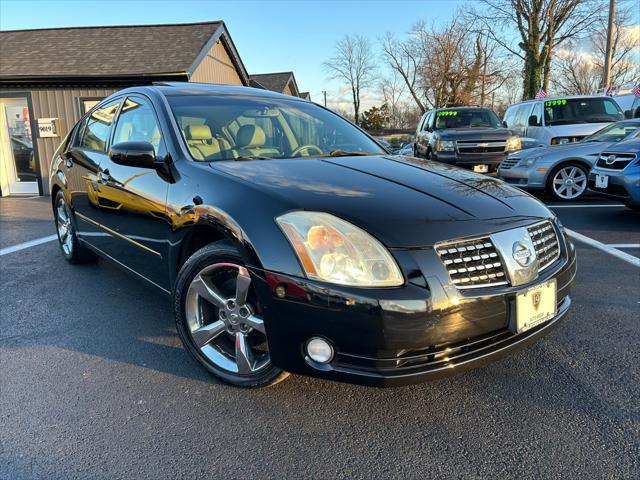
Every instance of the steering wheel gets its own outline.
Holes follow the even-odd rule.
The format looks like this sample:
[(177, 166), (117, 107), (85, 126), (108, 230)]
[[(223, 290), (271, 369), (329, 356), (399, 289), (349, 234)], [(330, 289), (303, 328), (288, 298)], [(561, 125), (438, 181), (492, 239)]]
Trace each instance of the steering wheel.
[(302, 152), (310, 150), (315, 150), (317, 154), (321, 154), (325, 153), (317, 146), (312, 144), (307, 144), (299, 147), (294, 150), (291, 154), (292, 158), (293, 157), (299, 156)]

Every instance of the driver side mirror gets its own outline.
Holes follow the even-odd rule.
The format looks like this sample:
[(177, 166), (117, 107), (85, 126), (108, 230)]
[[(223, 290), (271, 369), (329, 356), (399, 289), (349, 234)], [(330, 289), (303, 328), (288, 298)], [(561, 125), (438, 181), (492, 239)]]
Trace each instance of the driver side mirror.
[(505, 128), (508, 128), (508, 125), (506, 121), (503, 121), (502, 124)]
[(630, 110), (626, 110), (624, 113), (625, 120), (626, 119), (630, 119), (634, 116), (632, 116), (632, 111)]
[(537, 116), (535, 115), (531, 115), (528, 119), (528, 126), (539, 126), (539, 122)]
[(129, 141), (116, 144), (112, 146), (109, 152), (109, 158), (116, 164), (141, 168), (156, 168), (158, 165), (156, 158), (154, 147), (151, 143), (142, 141)]

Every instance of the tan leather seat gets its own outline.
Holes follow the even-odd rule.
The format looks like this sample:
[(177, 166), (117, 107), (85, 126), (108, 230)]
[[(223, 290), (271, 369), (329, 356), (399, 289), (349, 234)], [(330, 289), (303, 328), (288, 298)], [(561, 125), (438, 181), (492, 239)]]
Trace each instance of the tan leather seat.
[(200, 160), (212, 160), (226, 158), (231, 158), (233, 155), (229, 152), (230, 148), (230, 144), (226, 140), (219, 138), (214, 138), (208, 125), (189, 125), (185, 130), (185, 135), (190, 152), (195, 159)]
[(237, 146), (240, 150), (241, 155), (270, 156), (279, 156), (280, 152), (277, 148), (269, 147), (264, 147), (266, 140), (266, 136), (264, 131), (260, 126), (254, 125), (243, 125), (238, 131), (236, 137), (236, 142)]

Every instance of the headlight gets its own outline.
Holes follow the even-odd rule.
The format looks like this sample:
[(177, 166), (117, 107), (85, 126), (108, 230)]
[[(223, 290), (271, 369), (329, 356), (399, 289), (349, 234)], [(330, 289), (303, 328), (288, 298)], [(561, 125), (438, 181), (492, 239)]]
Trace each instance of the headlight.
[(571, 139), (567, 137), (556, 137), (551, 139), (551, 145), (554, 145), (559, 144), (557, 145), (569, 143), (571, 142)]
[(522, 146), (521, 144), (521, 140), (519, 136), (511, 136), (513, 137), (509, 137), (506, 141), (506, 145), (505, 149), (507, 152), (511, 152), (521, 150)]
[(440, 140), (437, 144), (437, 150), (440, 151), (453, 151), (455, 148), (455, 141)]
[(319, 212), (296, 211), (288, 213), (276, 219), (295, 251), (307, 277), (341, 285), (364, 287), (386, 287), (399, 286), (404, 283), (404, 279), (394, 259), (384, 246), (370, 235), (357, 227), (330, 214)]
[(519, 161), (518, 166), (522, 166), (529, 167), (536, 163), (536, 162), (542, 158), (542, 157), (543, 156), (539, 155), (537, 156), (533, 156), (523, 159)]

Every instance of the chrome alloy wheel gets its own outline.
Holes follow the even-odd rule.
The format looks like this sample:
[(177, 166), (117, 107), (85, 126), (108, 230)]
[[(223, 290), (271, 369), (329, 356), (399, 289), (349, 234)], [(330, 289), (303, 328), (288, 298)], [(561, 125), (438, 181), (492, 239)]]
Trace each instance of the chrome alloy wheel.
[(60, 195), (56, 207), (56, 224), (59, 241), (65, 255), (71, 256), (73, 252), (73, 227), (69, 210), (63, 197)]
[(552, 182), (552, 188), (557, 196), (565, 200), (572, 200), (581, 196), (587, 188), (587, 177), (584, 171), (578, 167), (570, 165), (559, 169), (554, 175)]
[(208, 361), (217, 367), (232, 373), (244, 376), (249, 376), (263, 371), (271, 365), (266, 342), (264, 323), (251, 300), (251, 279), (245, 267), (231, 263), (218, 263), (206, 267), (196, 274), (188, 288), (185, 307), (186, 319), (193, 342)]

